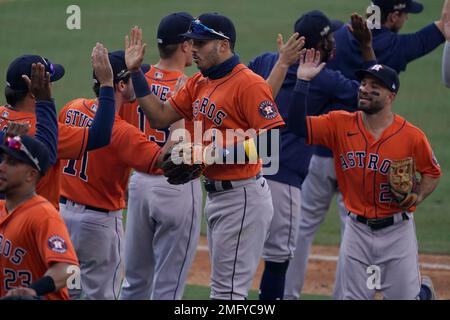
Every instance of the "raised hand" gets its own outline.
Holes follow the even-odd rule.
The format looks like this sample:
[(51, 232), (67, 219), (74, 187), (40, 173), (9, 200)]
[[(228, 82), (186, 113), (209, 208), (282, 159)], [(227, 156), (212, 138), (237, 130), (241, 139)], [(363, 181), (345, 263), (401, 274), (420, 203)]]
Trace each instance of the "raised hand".
[(321, 63), (320, 51), (316, 51), (315, 49), (309, 49), (307, 50), (303, 49), (300, 56), (299, 66), (297, 72), (297, 78), (303, 80), (310, 81), (319, 74), (321, 70), (325, 67), (326, 63), (324, 62)]
[(22, 79), (26, 82), (29, 90), (35, 98), (37, 100), (51, 100), (51, 95), (50, 76), (49, 72), (46, 72), (43, 64), (39, 63), (33, 63), (31, 73), (31, 79), (26, 75), (22, 75)]
[(366, 22), (361, 16), (354, 12), (351, 16), (351, 24), (347, 26), (349, 30), (360, 44), (362, 46), (363, 46), (367, 47), (372, 45), (372, 35), (371, 31), (368, 27)]
[(299, 37), (299, 34), (296, 32), (291, 36), (285, 44), (283, 42), (283, 38), (281, 34), (278, 34), (277, 42), (279, 54), (279, 63), (283, 66), (288, 67), (297, 62), (300, 56), (300, 53), (305, 43), (305, 37)]
[(93, 69), (96, 77), (99, 82), (101, 86), (109, 86), (113, 87), (113, 72), (110, 63), (108, 55), (108, 51), (101, 43), (97, 43), (93, 49), (91, 57)]
[(143, 30), (136, 26), (131, 29), (130, 39), (125, 35), (125, 59), (128, 70), (133, 71), (131, 72), (139, 71), (144, 58), (146, 45), (142, 43), (142, 31)]
[(179, 77), (175, 85), (173, 90), (172, 95), (173, 96), (182, 88), (183, 88), (188, 78), (187, 76), (183, 74), (183, 75)]

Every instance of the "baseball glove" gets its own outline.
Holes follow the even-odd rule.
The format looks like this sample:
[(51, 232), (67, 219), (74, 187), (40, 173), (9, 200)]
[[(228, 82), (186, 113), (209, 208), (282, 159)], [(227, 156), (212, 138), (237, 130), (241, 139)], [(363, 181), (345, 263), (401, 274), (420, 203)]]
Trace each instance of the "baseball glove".
[(395, 160), (391, 163), (388, 177), (390, 186), (390, 190), (395, 199), (400, 207), (404, 209), (408, 209), (416, 203), (418, 195), (417, 190), (418, 182), (416, 176), (414, 159), (411, 157), (401, 160)]
[(180, 142), (171, 146), (163, 158), (163, 162), (161, 167), (168, 182), (175, 185), (184, 184), (201, 176), (206, 166), (203, 160), (203, 146), (199, 144), (187, 143)]

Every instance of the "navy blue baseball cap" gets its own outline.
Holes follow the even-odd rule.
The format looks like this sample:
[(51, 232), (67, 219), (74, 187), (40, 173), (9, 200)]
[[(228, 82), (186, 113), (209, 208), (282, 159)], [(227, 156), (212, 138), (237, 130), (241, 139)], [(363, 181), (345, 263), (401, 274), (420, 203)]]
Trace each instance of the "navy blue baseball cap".
[(424, 8), (422, 4), (416, 1), (410, 0), (373, 0), (372, 3), (377, 6), (383, 11), (388, 12), (401, 11), (411, 13), (418, 13), (422, 12)]
[(298, 32), (300, 36), (305, 36), (305, 45), (304, 47), (308, 49), (315, 48), (319, 42), (329, 34), (335, 31), (340, 28), (343, 24), (342, 22), (335, 20), (331, 20), (322, 12), (318, 10), (314, 10), (306, 13), (301, 16), (295, 23), (294, 28), (294, 32)]
[(394, 93), (398, 93), (400, 86), (399, 78), (397, 72), (393, 69), (385, 65), (377, 64), (372, 66), (367, 69), (361, 69), (356, 71), (356, 77), (361, 81), (364, 77), (368, 76), (372, 76), (379, 80), (387, 89)]
[(6, 135), (2, 145), (0, 145), (0, 154), (5, 153), (17, 160), (24, 163), (28, 164), (36, 169), (43, 175), (46, 173), (50, 165), (49, 153), (47, 147), (40, 141), (35, 138), (28, 135), (21, 135), (23, 136), (7, 137)]
[(221, 40), (226, 39), (233, 43), (237, 42), (236, 41), (236, 31), (233, 22), (228, 18), (224, 16), (217, 13), (206, 13), (201, 15), (196, 19), (193, 20), (191, 24), (188, 32), (183, 35), (189, 38), (199, 40), (212, 40), (217, 39)]
[[(125, 60), (125, 52), (122, 50), (116, 50), (118, 51), (109, 52), (108, 55), (110, 63), (112, 68), (113, 74), (113, 79), (115, 83), (116, 83), (130, 76), (130, 73), (127, 68)], [(146, 64), (141, 64), (141, 70), (145, 73), (150, 70), (150, 65)], [(93, 72), (93, 78), (95, 83), (99, 82), (98, 81), (95, 75), (95, 72)]]
[(26, 75), (31, 79), (31, 69), (33, 63), (40, 63), (44, 65), (46, 72), (50, 72), (50, 78), (51, 82), (57, 81), (63, 77), (65, 73), (64, 67), (59, 64), (54, 64), (48, 59), (38, 55), (33, 55), (27, 54), (19, 57), (12, 61), (9, 66), (7, 71), (6, 82), (7, 87), (16, 90), (23, 90), (27, 91), (28, 87), (26, 83), (22, 78), (22, 75)]
[(158, 27), (157, 34), (157, 42), (164, 45), (169, 44), (174, 44), (181, 43), (187, 40), (187, 37), (184, 36), (185, 33), (189, 31), (190, 25), (194, 18), (188, 13), (184, 12), (180, 12), (176, 13), (173, 13), (163, 18), (160, 23)]

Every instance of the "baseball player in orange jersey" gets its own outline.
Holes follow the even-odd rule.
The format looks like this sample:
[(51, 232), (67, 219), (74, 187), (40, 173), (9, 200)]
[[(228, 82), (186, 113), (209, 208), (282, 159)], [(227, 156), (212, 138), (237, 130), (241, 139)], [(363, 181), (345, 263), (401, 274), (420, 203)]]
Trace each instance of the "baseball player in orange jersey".
[[(51, 164), (51, 159), (56, 159), (57, 135), (57, 124), (55, 108), (51, 96), (50, 80), (52, 80), (48, 68), (41, 63), (42, 58), (26, 57), (25, 61), (34, 60), (30, 67), (22, 70), (24, 74), (15, 79), (9, 78), (8, 88), (20, 83), (25, 85), (24, 90), (31, 93), (36, 102), (37, 124), (36, 139), (27, 135), (9, 136), (2, 140), (0, 147), (0, 191), (5, 195), (6, 201), (0, 201), (0, 297), (6, 295), (8, 299), (26, 299), (37, 296), (44, 296), (48, 299), (68, 299), (66, 284), (70, 275), (76, 271), (78, 262), (66, 228), (60, 215), (50, 203), (42, 197), (35, 194), (36, 183), (46, 172)], [(21, 64), (14, 69), (21, 69)]]
[[(397, 73), (392, 69), (384, 65), (375, 65), (366, 70), (359, 70), (356, 75), (360, 80), (358, 111), (354, 113), (334, 111), (322, 116), (307, 116), (309, 106), (305, 105), (305, 98), (308, 93), (309, 81), (314, 78), (323, 67), (325, 63), (319, 64), (321, 54), (315, 54), (314, 50), (308, 50), (306, 57), (302, 57), (297, 75), (299, 79), (296, 85), (294, 101), (290, 107), (288, 125), (290, 129), (298, 135), (306, 137), (309, 144), (320, 144), (333, 149), (337, 179), (342, 191), (345, 204), (349, 211), (340, 251), (341, 282), (343, 299), (373, 299), (376, 291), (380, 291), (385, 299), (424, 299), (427, 294), (421, 290), (421, 282), (418, 261), (418, 249), (413, 214), (417, 206), (437, 187), (441, 170), (424, 133), (391, 110), (400, 86)], [(415, 193), (408, 193), (402, 201), (396, 196), (388, 179), (390, 168), (395, 161), (412, 158), (421, 177)]]
[[(259, 132), (263, 129), (269, 130), (285, 125), (272, 98), (271, 90), (265, 81), (239, 62), (238, 56), (234, 54), (234, 46), (236, 39), (236, 32), (233, 24), (227, 17), (217, 14), (203, 14), (192, 22), (190, 32), (184, 35), (194, 40), (193, 59), (201, 71), (189, 78), (184, 87), (164, 103), (151, 94), (144, 76), (139, 70), (143, 57), (145, 45), (142, 45), (142, 37), (141, 30), (137, 28), (132, 29), (130, 45), (126, 40), (126, 59), (128, 68), (132, 71), (133, 84), (141, 107), (147, 115), (152, 127), (165, 127), (182, 118), (199, 121), (203, 127), (203, 132), (213, 129), (225, 135), (226, 129), (254, 129)], [(212, 266), (211, 285), (211, 299), (245, 299), (247, 295), (262, 253), (264, 243), (273, 214), (272, 200), (268, 185), (261, 175), (261, 162), (240, 164), (213, 164), (207, 167), (204, 172), (207, 195), (205, 211), (208, 222), (208, 241)], [(208, 144), (208, 136), (203, 143)], [(219, 146), (222, 141), (215, 141)]]
[[(86, 121), (89, 120), (89, 128), (83, 128), (67, 127), (62, 124), (58, 124), (58, 139), (57, 156), (48, 172), (37, 184), (37, 193), (47, 199), (58, 209), (59, 205), (60, 179), (60, 163), (62, 159), (80, 159), (85, 151), (93, 150), (107, 145), (110, 141), (113, 121), (115, 112), (112, 93), (104, 90), (103, 94), (99, 100), (99, 104), (106, 105), (94, 120), (82, 119)], [(32, 63), (39, 62), (45, 65), (51, 74), (51, 81), (59, 80), (64, 74), (64, 68), (60, 65), (52, 64), (48, 59), (35, 55), (23, 55), (14, 60), (10, 65), (7, 74), (7, 86), (5, 92), (8, 105), (0, 106), (0, 129), (5, 132), (10, 121), (21, 123), (28, 123), (30, 127), (29, 134), (34, 135), (36, 127), (35, 100), (25, 83), (21, 78), (22, 74), (28, 74)], [(106, 63), (107, 57), (101, 65), (100, 55), (96, 55), (93, 59), (93, 66), (97, 73), (105, 73), (105, 66), (110, 66)], [(101, 76), (103, 82), (104, 76)]]
[(0, 169), (0, 192), (4, 193), (6, 198), (0, 201), (0, 272), (2, 281), (0, 283), (0, 296), (43, 296), (47, 299), (69, 299), (66, 283), (74, 268), (78, 268), (78, 261), (65, 225), (60, 215), (50, 202), (35, 193), (35, 186), (40, 177), (44, 175), (50, 164), (48, 150), (44, 144), (36, 139), (29, 136), (24, 136), (9, 137), (0, 147), (1, 158)]
[[(82, 159), (77, 161), (70, 160), (63, 163), (60, 211), (67, 225), (80, 262), (81, 276), (81, 291), (70, 292), (74, 298), (82, 297), (88, 299), (117, 299), (123, 275), (123, 245), (122, 210), (125, 206), (125, 191), (132, 169), (145, 173), (152, 173), (160, 160), (161, 149), (156, 143), (152, 142), (137, 128), (120, 118), (117, 112), (124, 103), (134, 99), (134, 94), (129, 72), (126, 68), (123, 51), (116, 51), (108, 54), (114, 77), (114, 92), (116, 112), (111, 141), (107, 147), (84, 154)], [(68, 125), (83, 127), (88, 123), (81, 119), (92, 119), (97, 111), (97, 100), (80, 98), (67, 103), (60, 113), (59, 120)], [(98, 83), (93, 87), (97, 93)], [(148, 71), (147, 65), (144, 71)]]
[[(200, 220), (202, 209), (202, 193), (199, 179), (180, 185), (170, 185), (162, 174), (149, 174), (134, 172), (130, 179), (128, 196), (127, 225), (125, 232), (125, 276), (119, 299), (150, 299), (161, 300), (182, 299), (185, 282), (189, 270), (194, 258), (200, 233)], [(170, 96), (179, 78), (184, 76), (184, 67), (192, 65), (192, 42), (180, 34), (187, 32), (193, 18), (189, 13), (172, 13), (162, 19), (158, 28), (157, 36), (160, 59), (145, 75), (152, 92), (162, 101), (166, 101)], [(163, 146), (168, 139), (168, 129), (160, 130), (151, 128), (143, 112), (136, 101), (122, 106), (119, 114), (122, 118), (144, 132), (147, 138)], [(193, 122), (186, 121), (187, 129), (192, 132)], [(184, 120), (171, 126), (172, 131), (177, 124), (183, 126)]]

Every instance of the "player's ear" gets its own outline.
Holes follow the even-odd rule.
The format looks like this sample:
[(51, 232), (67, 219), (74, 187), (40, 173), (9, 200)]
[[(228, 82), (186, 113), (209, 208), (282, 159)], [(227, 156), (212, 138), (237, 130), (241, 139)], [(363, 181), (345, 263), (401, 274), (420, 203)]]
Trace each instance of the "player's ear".
[(30, 166), (30, 168), (28, 171), (27, 176), (26, 174), (25, 181), (28, 183), (37, 183), (41, 177), (39, 171), (36, 169)]

